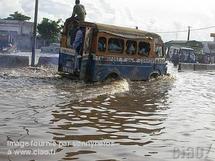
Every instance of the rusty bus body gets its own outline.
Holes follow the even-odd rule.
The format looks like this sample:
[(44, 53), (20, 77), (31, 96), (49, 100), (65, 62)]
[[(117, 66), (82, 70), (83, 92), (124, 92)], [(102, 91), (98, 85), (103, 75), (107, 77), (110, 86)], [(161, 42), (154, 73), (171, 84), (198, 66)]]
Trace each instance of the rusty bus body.
[[(150, 77), (155, 76), (163, 75), (167, 73), (167, 67), (164, 56), (164, 46), (160, 36), (154, 33), (152, 33), (124, 27), (120, 27), (95, 23), (86, 22), (78, 23), (78, 25), (72, 20), (68, 20), (65, 24), (64, 31), (62, 35), (61, 42), (60, 54), (59, 59), (59, 72), (65, 74), (69, 74), (77, 77), (78, 79), (91, 82), (102, 81), (110, 77), (120, 77), (132, 80), (148, 80)], [(74, 40), (75, 30), (77, 26), (82, 28), (84, 34), (83, 43), (81, 50), (78, 56), (79, 66), (77, 72), (74, 66), (76, 60), (75, 55), (77, 56), (76, 50), (72, 49), (72, 44)]]

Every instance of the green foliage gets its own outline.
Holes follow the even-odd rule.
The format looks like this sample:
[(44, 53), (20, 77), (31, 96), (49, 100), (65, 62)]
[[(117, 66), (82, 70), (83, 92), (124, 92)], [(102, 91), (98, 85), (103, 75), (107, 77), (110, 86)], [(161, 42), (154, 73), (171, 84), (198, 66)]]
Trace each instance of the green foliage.
[(15, 12), (14, 13), (9, 15), (10, 17), (5, 18), (5, 20), (13, 20), (26, 21), (30, 20), (31, 18), (22, 14), (17, 11)]
[(48, 18), (43, 18), (42, 22), (37, 26), (38, 32), (41, 38), (45, 40), (46, 41), (45, 45), (48, 45), (50, 43), (57, 42), (59, 37), (60, 32), (62, 28), (61, 24), (60, 26), (61, 20), (60, 18), (58, 21), (49, 20)]

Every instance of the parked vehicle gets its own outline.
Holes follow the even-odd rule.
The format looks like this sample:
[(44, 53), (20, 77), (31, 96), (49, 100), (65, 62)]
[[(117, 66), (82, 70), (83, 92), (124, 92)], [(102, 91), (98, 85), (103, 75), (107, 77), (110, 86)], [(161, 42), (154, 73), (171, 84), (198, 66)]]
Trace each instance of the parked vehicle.
[(196, 57), (196, 53), (195, 55), (194, 49), (190, 48), (182, 47), (175, 47), (173, 46), (169, 48), (168, 54), (170, 58), (170, 61), (175, 65), (173, 66), (177, 66), (180, 63), (195, 63), (197, 62)]

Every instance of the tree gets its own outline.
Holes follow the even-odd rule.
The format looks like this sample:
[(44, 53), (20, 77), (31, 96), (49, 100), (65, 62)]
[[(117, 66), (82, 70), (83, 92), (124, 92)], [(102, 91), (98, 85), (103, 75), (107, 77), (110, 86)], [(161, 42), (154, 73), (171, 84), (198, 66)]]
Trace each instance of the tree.
[(57, 42), (59, 37), (60, 32), (62, 28), (61, 24), (60, 26), (61, 20), (60, 18), (58, 21), (49, 20), (48, 18), (43, 18), (42, 22), (37, 26), (38, 32), (40, 36), (43, 40), (45, 40), (44, 46), (45, 45), (49, 45), (50, 43)]
[(31, 19), (31, 17), (29, 17), (20, 13), (17, 11), (15, 12), (14, 13), (9, 15), (10, 17), (5, 18), (5, 20), (16, 20), (23, 21), (27, 21)]

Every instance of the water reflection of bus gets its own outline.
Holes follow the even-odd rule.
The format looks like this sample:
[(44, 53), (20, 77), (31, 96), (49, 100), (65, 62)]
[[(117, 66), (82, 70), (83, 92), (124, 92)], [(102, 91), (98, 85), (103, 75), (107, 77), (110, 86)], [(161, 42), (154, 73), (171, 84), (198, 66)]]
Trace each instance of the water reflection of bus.
[[(167, 70), (167, 67), (164, 56), (164, 50), (163, 43), (159, 35), (152, 33), (141, 31), (140, 30), (101, 24), (85, 22), (79, 23), (72, 21), (67, 21), (64, 26), (64, 30), (61, 41), (61, 46), (59, 60), (59, 72), (65, 74), (69, 74), (77, 77), (82, 80), (89, 81), (102, 81), (110, 77), (119, 77), (126, 78), (132, 80), (147, 80), (151, 77), (153, 77), (166, 74)], [(84, 34), (82, 45), (78, 57), (75, 56), (77, 51), (72, 48), (73, 43), (78, 30), (81, 29)], [(78, 60), (78, 70), (76, 65)]]

